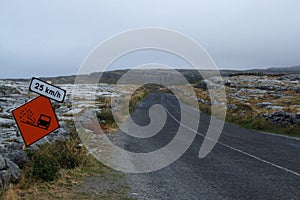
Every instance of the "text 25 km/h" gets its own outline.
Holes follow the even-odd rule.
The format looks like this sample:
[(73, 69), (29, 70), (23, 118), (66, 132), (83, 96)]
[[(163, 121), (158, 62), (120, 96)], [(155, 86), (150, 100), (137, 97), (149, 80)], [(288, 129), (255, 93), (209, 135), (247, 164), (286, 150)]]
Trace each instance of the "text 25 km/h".
[(33, 77), (31, 81), (29, 89), (34, 92), (49, 98), (59, 102), (63, 102), (64, 99), (66, 94), (66, 91), (58, 87), (43, 81), (34, 77)]

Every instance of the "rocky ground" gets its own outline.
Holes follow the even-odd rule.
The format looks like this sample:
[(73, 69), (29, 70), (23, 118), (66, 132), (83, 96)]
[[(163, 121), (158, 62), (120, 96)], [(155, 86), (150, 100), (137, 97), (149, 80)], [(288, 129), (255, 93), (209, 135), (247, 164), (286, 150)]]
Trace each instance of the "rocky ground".
[(195, 86), (200, 104), (210, 105), (213, 102), (210, 102), (209, 95), (207, 89), (207, 84), (217, 89), (221, 83), (225, 84), (227, 100), (227, 107), (230, 114), (242, 118), (248, 115), (251, 115), (258, 118), (263, 118), (267, 120), (271, 123), (279, 125), (283, 127), (287, 127), (296, 125), (300, 125), (300, 74), (283, 74), (263, 75), (263, 74), (259, 76), (255, 75), (234, 75), (227, 77), (223, 77), (223, 81), (214, 77), (198, 82)]
[[(21, 171), (28, 159), (27, 155), (23, 149), (24, 143), (13, 117), (11, 111), (38, 96), (28, 91), (29, 82), (21, 82), (0, 80), (0, 188), (6, 188), (11, 182), (15, 183), (19, 181)], [(56, 140), (62, 140), (68, 137), (73, 119), (73, 115), (80, 112), (88, 107), (95, 106), (92, 95), (90, 93), (90, 89), (95, 86), (85, 84), (87, 85), (80, 85), (81, 89), (80, 99), (75, 102), (80, 106), (76, 106), (76, 109), (72, 109), (72, 98), (73, 84), (64, 84), (59, 86), (67, 91), (67, 95), (63, 103), (51, 102), (54, 108), (61, 127), (27, 148), (30, 149), (37, 149), (42, 144)], [(114, 91), (113, 86), (105, 84), (99, 84), (95, 94), (96, 98), (101, 97), (109, 97), (113, 95), (120, 95), (120, 92)], [(102, 109), (97, 108), (98, 111)]]

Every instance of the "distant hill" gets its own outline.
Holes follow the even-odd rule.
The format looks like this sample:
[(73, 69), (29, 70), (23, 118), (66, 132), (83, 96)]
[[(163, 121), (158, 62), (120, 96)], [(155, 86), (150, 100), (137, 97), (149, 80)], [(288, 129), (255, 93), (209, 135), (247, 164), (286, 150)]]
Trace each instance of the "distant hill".
[[(76, 78), (80, 77), (80, 82), (85, 83), (96, 83), (101, 75), (100, 83), (106, 83), (113, 84), (117, 82), (128, 70), (114, 70), (116, 71), (99, 72), (95, 72), (90, 74), (82, 75), (59, 76), (55, 77), (42, 77), (40, 78), (46, 81), (50, 81), (54, 84), (73, 84)], [(241, 70), (220, 70), (220, 74), (223, 76), (251, 75), (256, 75), (260, 76), (265, 75), (280, 76), (286, 74), (295, 73), (300, 74), (300, 66), (294, 66), (292, 67), (287, 67), (273, 68), (263, 69)], [(131, 71), (131, 78), (128, 79), (133, 81), (133, 84), (138, 83), (143, 83), (144, 80), (143, 75), (147, 74), (154, 82), (157, 77), (163, 77), (163, 79), (168, 81), (171, 84), (181, 84), (176, 77), (174, 71), (165, 69), (148, 69), (144, 70), (136, 69)], [(203, 79), (201, 75), (197, 70), (189, 69), (177, 69), (177, 71), (183, 75), (191, 84), (196, 83)], [(209, 77), (214, 75), (213, 71), (209, 70), (201, 70)], [(30, 81), (30, 79), (7, 79), (5, 80), (24, 81)]]
[(300, 72), (300, 64), (299, 66), (284, 67), (274, 68), (276, 67), (272, 68), (268, 68), (267, 71), (276, 72)]
[(245, 71), (258, 72), (262, 72), (269, 73), (267, 72), (282, 73), (300, 73), (300, 65), (298, 66), (282, 67), (273, 67), (265, 69), (255, 69), (247, 70)]

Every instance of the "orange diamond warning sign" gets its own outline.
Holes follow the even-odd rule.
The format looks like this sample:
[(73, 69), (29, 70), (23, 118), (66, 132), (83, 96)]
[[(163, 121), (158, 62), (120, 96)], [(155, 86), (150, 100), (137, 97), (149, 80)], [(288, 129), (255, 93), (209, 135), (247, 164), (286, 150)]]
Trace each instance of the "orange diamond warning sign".
[(59, 128), (59, 124), (56, 116), (50, 101), (47, 97), (40, 96), (36, 98), (12, 111), (14, 117), (18, 127), (20, 131), (26, 146), (28, 146), (42, 138), (58, 128)]

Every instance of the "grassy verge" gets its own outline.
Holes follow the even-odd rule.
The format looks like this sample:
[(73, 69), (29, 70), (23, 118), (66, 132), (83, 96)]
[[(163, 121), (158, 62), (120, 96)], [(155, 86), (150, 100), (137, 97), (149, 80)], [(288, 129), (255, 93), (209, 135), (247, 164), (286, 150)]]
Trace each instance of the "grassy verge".
[[(56, 141), (50, 144), (48, 143), (40, 147), (39, 150), (33, 151), (27, 151), (30, 160), (22, 171), (21, 180), (17, 185), (11, 185), (6, 191), (2, 191), (0, 194), (1, 199), (9, 200), (14, 199), (74, 199), (106, 199), (111, 196), (120, 199), (127, 199), (127, 192), (129, 188), (126, 183), (122, 184), (116, 189), (110, 189), (104, 190), (99, 193), (87, 192), (79, 192), (79, 189), (84, 182), (86, 178), (94, 176), (109, 176), (117, 182), (122, 179), (122, 174), (111, 169), (105, 166), (89, 154), (88, 155), (86, 149), (80, 145), (80, 140), (76, 132), (73, 130), (70, 138), (63, 141)], [(102, 184), (106, 184), (105, 179), (100, 183)]]
[(144, 99), (150, 94), (150, 89), (148, 88), (143, 88), (145, 89), (140, 88), (136, 90), (132, 95), (129, 102), (129, 111), (131, 114), (134, 110), (137, 104), (141, 102)]
[(270, 123), (266, 119), (262, 118), (252, 118), (248, 121), (245, 121), (239, 124), (242, 126), (242, 127), (259, 131), (275, 133), (289, 136), (293, 136), (300, 137), (300, 126), (294, 125), (295, 126), (286, 127), (282, 127), (278, 125)]
[(100, 122), (100, 125), (103, 131), (105, 132), (109, 132), (109, 131), (118, 129), (118, 127), (114, 119), (113, 115), (111, 111), (111, 109), (103, 109), (101, 112), (97, 113), (97, 117)]
[[(244, 107), (240, 107), (239, 110), (231, 111), (233, 110), (227, 110), (226, 117), (226, 121), (229, 122), (239, 125), (244, 128), (260, 131), (273, 133), (285, 135), (289, 136), (293, 136), (300, 137), (300, 127), (299, 125), (295, 125), (288, 127), (282, 127), (279, 125), (271, 123), (264, 118), (260, 117), (256, 117), (249, 106), (245, 105)], [(203, 112), (209, 114), (211, 114), (210, 106), (203, 104), (199, 103), (199, 109)], [(237, 114), (238, 113), (243, 113), (243, 115)]]
[(0, 199), (4, 199), (4, 195), (5, 191), (1, 189), (0, 190)]
[[(101, 97), (96, 100), (101, 106), (98, 107), (102, 110), (96, 114), (100, 124), (101, 127), (104, 132), (108, 132), (119, 129), (112, 113), (111, 106), (111, 99), (109, 98)], [(133, 112), (137, 104), (139, 103), (145, 98), (149, 95), (150, 91), (149, 89), (143, 88), (139, 88), (130, 96), (129, 101), (129, 113)], [(120, 116), (124, 116), (124, 114)]]

